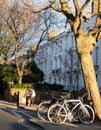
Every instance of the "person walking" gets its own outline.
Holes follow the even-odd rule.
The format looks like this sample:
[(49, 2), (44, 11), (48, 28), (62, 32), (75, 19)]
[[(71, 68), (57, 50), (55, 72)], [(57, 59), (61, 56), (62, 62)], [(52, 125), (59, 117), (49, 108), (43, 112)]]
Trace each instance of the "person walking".
[(31, 98), (32, 102), (31, 100), (32, 104), (34, 104), (36, 93), (33, 87), (32, 92), (32, 100)]
[(26, 90), (24, 95), (26, 99), (26, 106), (31, 106), (32, 98), (32, 90), (28, 87)]

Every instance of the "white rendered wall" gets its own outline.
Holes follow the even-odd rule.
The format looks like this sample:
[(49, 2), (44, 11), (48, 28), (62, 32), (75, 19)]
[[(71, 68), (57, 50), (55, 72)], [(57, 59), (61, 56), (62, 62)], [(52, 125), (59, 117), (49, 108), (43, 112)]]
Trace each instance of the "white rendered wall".
[[(46, 82), (52, 84), (60, 84), (64, 86), (64, 89), (70, 89), (75, 90), (79, 89), (84, 88), (84, 83), (82, 73), (82, 71), (78, 63), (78, 57), (76, 52), (75, 43), (74, 37), (72, 32), (68, 31), (70, 32), (65, 32), (53, 39), (52, 41), (47, 43), (47, 42), (41, 45), (38, 52), (36, 56), (36, 62), (40, 69), (43, 70), (44, 74), (45, 74), (44, 78), (44, 82)], [(97, 62), (99, 69), (98, 67), (97, 74), (97, 78), (99, 86), (100, 88), (101, 86), (101, 65), (100, 67), (101, 61), (101, 46), (100, 42), (96, 45), (98, 46), (97, 52), (96, 54), (96, 49), (93, 53), (94, 65), (96, 65), (96, 60), (98, 60)], [(70, 75), (72, 72), (72, 76), (73, 78), (74, 79), (70, 78)], [(72, 68), (71, 65), (71, 59), (73, 63), (72, 64)], [(78, 71), (76, 74), (75, 71), (78, 70)], [(96, 59), (97, 55), (99, 57)], [(39, 56), (39, 52), (41, 52), (40, 54)], [(72, 55), (72, 60), (71, 58)], [(77, 74), (78, 73), (80, 74)]]

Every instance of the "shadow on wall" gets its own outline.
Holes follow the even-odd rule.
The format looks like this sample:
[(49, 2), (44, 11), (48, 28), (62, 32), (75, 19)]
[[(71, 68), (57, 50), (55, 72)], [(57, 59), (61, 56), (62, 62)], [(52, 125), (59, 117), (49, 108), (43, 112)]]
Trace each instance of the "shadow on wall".
[(17, 102), (19, 99), (19, 103), (22, 103), (22, 100), (24, 95), (25, 89), (21, 89), (11, 88), (9, 89), (5, 89), (4, 92), (4, 99), (7, 101), (13, 102)]
[(4, 89), (4, 99), (7, 101), (16, 102), (17, 101), (18, 93), (17, 92), (11, 93), (10, 89)]

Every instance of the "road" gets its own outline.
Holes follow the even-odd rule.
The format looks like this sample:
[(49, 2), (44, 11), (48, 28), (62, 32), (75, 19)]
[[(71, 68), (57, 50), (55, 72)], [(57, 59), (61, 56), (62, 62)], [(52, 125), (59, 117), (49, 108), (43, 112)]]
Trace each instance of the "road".
[(39, 126), (35, 126), (35, 125), (30, 123), (29, 120), (29, 119), (33, 117), (29, 114), (23, 111), (11, 109), (4, 107), (0, 107), (0, 130), (42, 130), (42, 128), (37, 127)]
[(1, 105), (0, 106), (0, 130), (101, 130), (101, 123), (100, 121), (98, 125), (97, 125), (93, 123), (94, 124), (89, 125), (85, 125), (81, 123), (68, 123), (68, 122), (64, 124), (60, 125), (54, 125), (48, 122), (45, 122), (37, 118), (36, 111), (32, 110), (23, 109), (21, 108), (15, 109), (11, 108)]
[(28, 130), (28, 128), (22, 125), (17, 117), (10, 114), (1, 110), (0, 111), (0, 129), (3, 130), (23, 130), (21, 129), (26, 130)]

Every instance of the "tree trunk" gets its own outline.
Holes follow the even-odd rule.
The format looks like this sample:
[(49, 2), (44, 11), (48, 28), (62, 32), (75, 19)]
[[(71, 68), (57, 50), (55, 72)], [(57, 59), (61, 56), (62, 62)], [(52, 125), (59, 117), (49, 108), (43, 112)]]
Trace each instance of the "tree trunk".
[(98, 86), (96, 79), (95, 72), (93, 64), (92, 55), (88, 54), (82, 54), (81, 57), (81, 62), (84, 75), (85, 81), (87, 85), (88, 86), (86, 86), (88, 90), (90, 90), (91, 97), (93, 101), (94, 105), (95, 112), (101, 120), (101, 99)]
[(22, 83), (22, 77), (19, 76), (18, 83), (20, 86)]
[(91, 98), (93, 102), (96, 115), (101, 119), (101, 99), (99, 91), (99, 88), (97, 83), (95, 71), (93, 63), (93, 61), (91, 53), (95, 48), (96, 46), (96, 38), (94, 36), (90, 35), (86, 35), (83, 33), (84, 34), (80, 34), (76, 39), (77, 44), (77, 48), (78, 52), (80, 55), (81, 60), (82, 68), (83, 73), (86, 86), (86, 87), (89, 97), (91, 97)]

